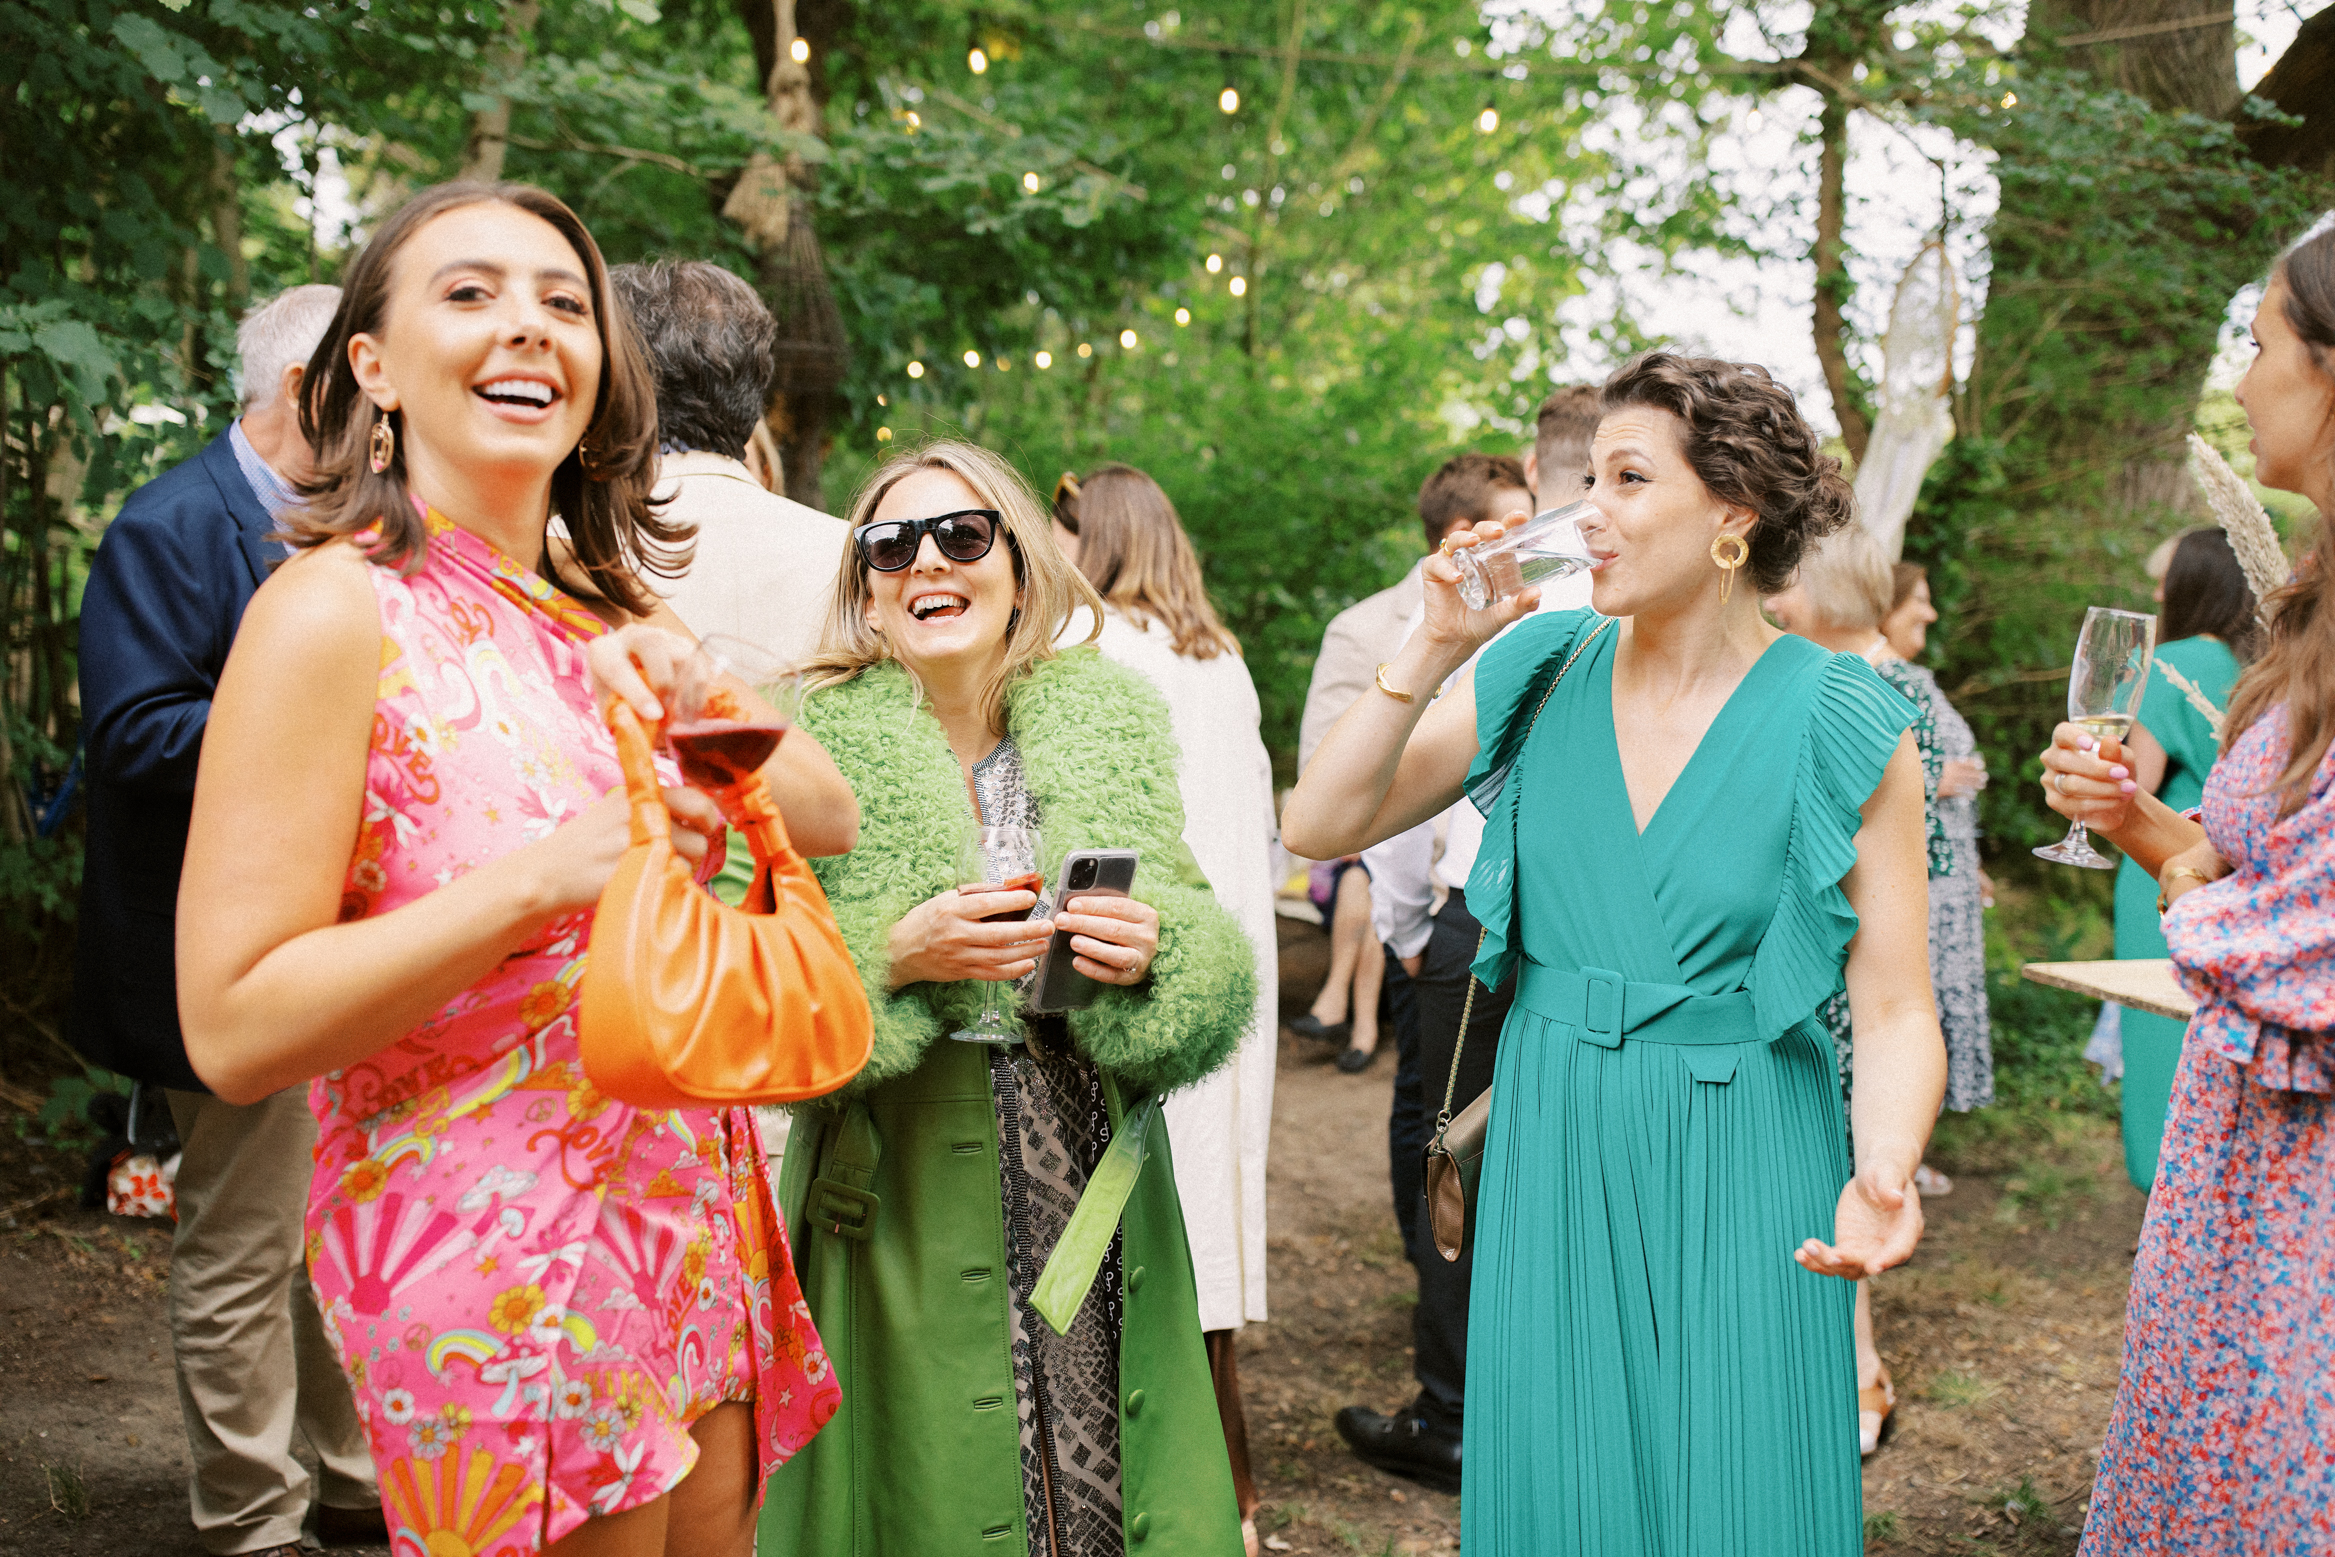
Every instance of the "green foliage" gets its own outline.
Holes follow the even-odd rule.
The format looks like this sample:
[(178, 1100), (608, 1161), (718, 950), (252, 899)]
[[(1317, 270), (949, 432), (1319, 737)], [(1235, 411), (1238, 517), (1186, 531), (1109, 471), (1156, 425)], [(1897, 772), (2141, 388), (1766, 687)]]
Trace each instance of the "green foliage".
[(55, 1147), (83, 1149), (93, 1144), (103, 1131), (91, 1116), (91, 1106), (101, 1096), (129, 1097), (132, 1085), (127, 1079), (95, 1067), (85, 1067), (81, 1075), (67, 1074), (56, 1078), (36, 1114), (17, 1116), (16, 1126), (19, 1139), (38, 1137)]

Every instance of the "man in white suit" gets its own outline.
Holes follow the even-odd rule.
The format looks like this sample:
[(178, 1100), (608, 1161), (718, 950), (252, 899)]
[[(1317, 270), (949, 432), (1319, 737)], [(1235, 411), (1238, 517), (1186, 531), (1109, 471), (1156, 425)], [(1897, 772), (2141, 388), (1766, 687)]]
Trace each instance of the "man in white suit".
[(751, 285), (711, 262), (669, 260), (614, 268), (610, 282), (631, 318), (656, 376), (662, 460), (656, 497), (670, 500), (663, 514), (696, 525), (695, 549), (687, 573), (679, 580), (650, 579), (694, 634), (728, 634), (797, 663), (815, 648), (848, 540), (845, 523), (766, 490), (744, 463), (774, 370), (775, 323)]

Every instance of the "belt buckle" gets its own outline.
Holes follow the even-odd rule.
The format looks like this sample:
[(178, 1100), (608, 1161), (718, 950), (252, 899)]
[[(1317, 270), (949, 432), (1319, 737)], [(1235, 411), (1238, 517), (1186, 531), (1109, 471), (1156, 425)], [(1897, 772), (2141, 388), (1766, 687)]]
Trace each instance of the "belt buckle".
[(805, 1220), (835, 1236), (856, 1241), (865, 1241), (869, 1238), (873, 1220), (880, 1204), (879, 1197), (867, 1191), (822, 1177), (813, 1180)]
[(1583, 982), (1581, 1035), (1584, 1040), (1605, 1048), (1616, 1049), (1623, 1043), (1625, 978), (1612, 970), (1585, 967), (1579, 971)]

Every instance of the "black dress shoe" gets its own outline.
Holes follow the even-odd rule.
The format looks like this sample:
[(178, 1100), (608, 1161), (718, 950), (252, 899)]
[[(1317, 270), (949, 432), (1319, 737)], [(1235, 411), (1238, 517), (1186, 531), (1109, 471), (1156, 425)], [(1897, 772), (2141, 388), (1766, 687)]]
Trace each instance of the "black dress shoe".
[(358, 1508), (344, 1508), (322, 1505), (317, 1508), (316, 1533), (319, 1543), (326, 1548), (389, 1545), (389, 1534), (382, 1509), (377, 1505)]
[(1365, 1050), (1350, 1046), (1337, 1056), (1336, 1065), (1341, 1072), (1353, 1074), (1369, 1069), (1375, 1058), (1377, 1049)]
[(1461, 1491), (1461, 1439), (1458, 1434), (1433, 1428), (1424, 1419), (1409, 1413), (1390, 1417), (1356, 1405), (1340, 1409), (1334, 1420), (1335, 1428), (1359, 1459), (1375, 1468), (1411, 1479), (1433, 1489), (1455, 1495)]
[(1308, 1011), (1288, 1024), (1291, 1034), (1307, 1041), (1332, 1044), (1342, 1048), (1347, 1044), (1351, 1029), (1351, 1021), (1325, 1025)]

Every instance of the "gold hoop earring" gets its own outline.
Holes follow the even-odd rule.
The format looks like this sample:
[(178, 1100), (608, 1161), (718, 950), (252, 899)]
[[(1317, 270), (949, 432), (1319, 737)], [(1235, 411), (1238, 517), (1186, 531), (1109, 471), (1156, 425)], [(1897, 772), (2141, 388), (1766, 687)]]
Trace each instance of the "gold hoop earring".
[(1749, 545), (1742, 536), (1730, 533), (1721, 533), (1711, 544), (1710, 553), (1712, 560), (1722, 571), (1720, 597), (1723, 605), (1729, 600), (1737, 571), (1743, 567), (1749, 557)]
[(390, 420), (391, 413), (384, 409), (372, 429), (369, 442), (369, 470), (376, 475), (386, 472), (394, 459), (396, 450), (396, 435)]

